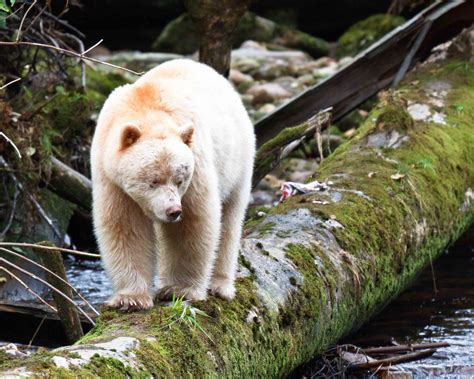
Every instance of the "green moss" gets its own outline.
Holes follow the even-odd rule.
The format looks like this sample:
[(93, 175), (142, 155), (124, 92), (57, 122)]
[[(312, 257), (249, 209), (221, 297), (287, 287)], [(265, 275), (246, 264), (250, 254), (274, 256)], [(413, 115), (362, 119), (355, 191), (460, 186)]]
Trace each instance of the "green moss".
[(358, 22), (349, 28), (339, 39), (337, 43), (337, 55), (341, 57), (349, 55), (354, 55), (366, 48), (390, 31), (405, 22), (403, 17), (386, 14), (377, 14), (371, 16), (364, 20)]
[(402, 104), (396, 104), (390, 103), (384, 107), (382, 112), (378, 116), (376, 121), (376, 125), (379, 130), (387, 130), (398, 129), (405, 130), (413, 127), (414, 123), (413, 119), (407, 111)]

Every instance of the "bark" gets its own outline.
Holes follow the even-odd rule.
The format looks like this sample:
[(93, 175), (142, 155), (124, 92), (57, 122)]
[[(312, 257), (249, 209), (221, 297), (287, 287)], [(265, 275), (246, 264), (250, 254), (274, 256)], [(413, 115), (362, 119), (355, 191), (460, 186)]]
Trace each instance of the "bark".
[(90, 179), (89, 179), (80, 173), (74, 170), (54, 157), (51, 157), (51, 176), (48, 182), (49, 187), (56, 193), (63, 198), (81, 207), (86, 210), (91, 210), (92, 198), (92, 185)]
[[(73, 343), (75, 342), (84, 335), (80, 319), (79, 314), (76, 308), (61, 295), (53, 291), (52, 292), (53, 298), (57, 309), (60, 320), (69, 343)], [(58, 251), (49, 251), (47, 250), (37, 253), (41, 256), (44, 266), (58, 275), (64, 282), (53, 275), (48, 273), (46, 274), (47, 280), (50, 284), (72, 299), (74, 296), (72, 289), (64, 283), (68, 281), (66, 274), (62, 254)], [(50, 246), (52, 244), (46, 244)]]
[(217, 71), (227, 77), (230, 69), (230, 58), (234, 32), (241, 18), (245, 13), (251, 0), (186, 0), (185, 5), (200, 34), (199, 60), (211, 66)]
[[(24, 361), (11, 360), (4, 363), (4, 371), (24, 370), (53, 377), (59, 375), (115, 377), (129, 376), (182, 377), (281, 377), (357, 328), (398, 295), (431, 260), (435, 258), (474, 221), (474, 125), (473, 66), (467, 61), (451, 60), (434, 62), (421, 67), (401, 84), (401, 89), (385, 96), (353, 139), (340, 147), (321, 164), (315, 176), (319, 181), (331, 181), (329, 190), (291, 198), (269, 211), (268, 215), (247, 221), (245, 236), (242, 242), (241, 259), (236, 298), (228, 302), (213, 297), (193, 305), (208, 315), (195, 314), (178, 303), (173, 307), (157, 305), (149, 312), (127, 314), (104, 310), (95, 328), (75, 345), (44, 353), (38, 353)], [(405, 108), (408, 102), (410, 114)]]

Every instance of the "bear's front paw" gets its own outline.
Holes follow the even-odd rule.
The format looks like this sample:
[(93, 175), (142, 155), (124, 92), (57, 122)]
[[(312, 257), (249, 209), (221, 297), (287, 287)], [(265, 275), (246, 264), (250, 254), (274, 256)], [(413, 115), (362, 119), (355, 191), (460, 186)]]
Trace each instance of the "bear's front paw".
[(148, 294), (119, 294), (121, 293), (115, 295), (107, 301), (106, 306), (107, 307), (129, 312), (149, 309), (153, 307), (153, 298)]
[(205, 300), (207, 296), (206, 291), (196, 287), (191, 287), (169, 286), (165, 286), (157, 291), (156, 298), (160, 300), (173, 300), (173, 293), (176, 298), (182, 298), (186, 300), (193, 301)]
[(235, 296), (236, 290), (234, 285), (232, 281), (225, 279), (213, 279), (213, 280), (210, 286), (210, 292), (211, 294), (219, 297), (226, 300), (230, 300), (234, 298)]

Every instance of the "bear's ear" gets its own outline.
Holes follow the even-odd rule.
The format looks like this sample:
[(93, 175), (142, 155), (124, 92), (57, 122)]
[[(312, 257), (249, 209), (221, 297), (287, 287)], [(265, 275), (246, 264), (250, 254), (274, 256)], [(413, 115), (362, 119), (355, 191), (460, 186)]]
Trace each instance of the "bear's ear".
[(140, 130), (137, 126), (132, 124), (128, 124), (122, 128), (121, 135), (121, 141), (120, 146), (121, 150), (125, 149), (132, 145), (139, 139), (141, 135), (141, 131)]
[(187, 124), (179, 128), (179, 134), (184, 143), (189, 146), (192, 142), (192, 140), (194, 132), (194, 127), (192, 123), (187, 123)]

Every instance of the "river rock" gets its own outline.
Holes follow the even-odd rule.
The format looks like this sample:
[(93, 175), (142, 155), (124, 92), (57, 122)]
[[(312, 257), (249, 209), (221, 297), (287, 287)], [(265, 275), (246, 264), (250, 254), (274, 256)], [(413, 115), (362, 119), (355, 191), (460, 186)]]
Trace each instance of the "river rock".
[(229, 74), (229, 78), (236, 86), (240, 85), (244, 83), (252, 83), (254, 80), (252, 76), (245, 74), (240, 71), (236, 69), (231, 69)]
[(257, 84), (251, 87), (246, 93), (254, 96), (253, 100), (253, 104), (258, 104), (272, 102), (279, 100), (288, 98), (292, 96), (292, 93), (284, 89), (283, 87), (276, 83), (266, 83), (262, 84)]

